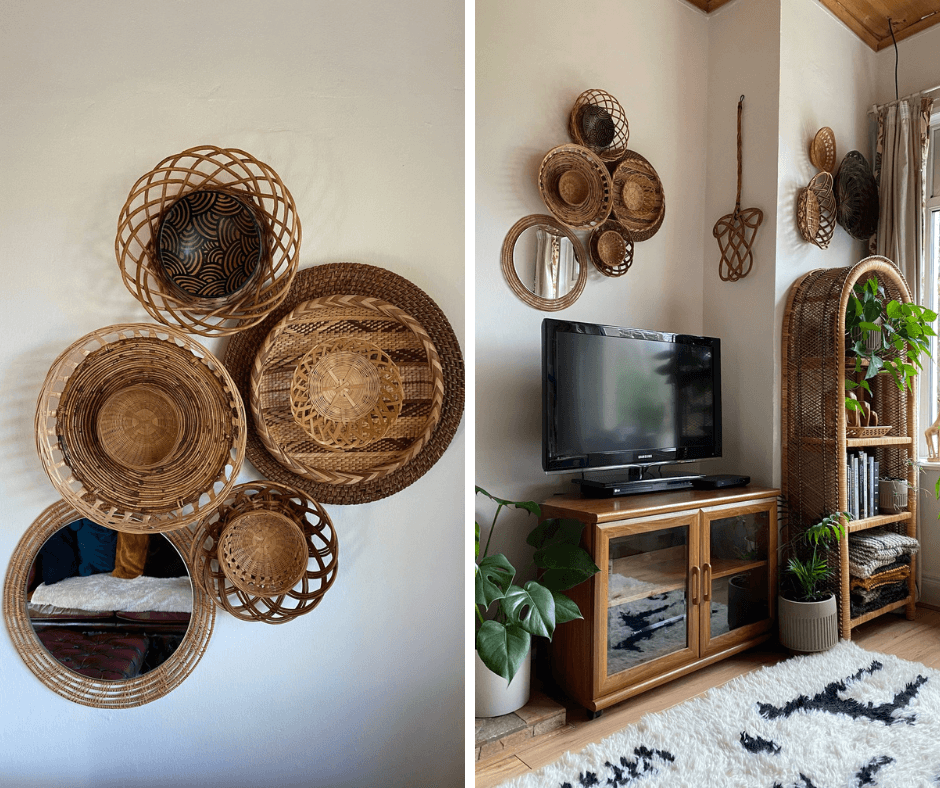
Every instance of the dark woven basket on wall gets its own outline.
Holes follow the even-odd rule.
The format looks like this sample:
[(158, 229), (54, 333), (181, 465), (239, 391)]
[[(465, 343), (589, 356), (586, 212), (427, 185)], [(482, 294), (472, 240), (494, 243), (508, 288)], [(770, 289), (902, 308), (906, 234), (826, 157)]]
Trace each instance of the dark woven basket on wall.
[(857, 151), (850, 151), (843, 159), (835, 178), (834, 187), (837, 209), (836, 217), (838, 222), (850, 236), (858, 240), (868, 240), (877, 230), (879, 211), (878, 189), (870, 166), (862, 154)]
[(568, 132), (572, 141), (593, 151), (603, 162), (617, 162), (626, 151), (629, 138), (629, 125), (624, 110), (617, 99), (605, 91), (598, 89), (588, 89), (578, 96), (569, 114)]

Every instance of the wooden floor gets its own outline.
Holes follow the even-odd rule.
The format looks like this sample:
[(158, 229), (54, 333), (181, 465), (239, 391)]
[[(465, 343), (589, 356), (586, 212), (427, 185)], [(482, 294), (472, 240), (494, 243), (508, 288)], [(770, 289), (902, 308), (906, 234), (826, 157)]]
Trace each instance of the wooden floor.
[[(766, 645), (730, 658), (605, 710), (596, 720), (589, 720), (584, 710), (576, 705), (568, 705), (568, 721), (566, 726), (558, 731), (527, 743), (514, 752), (479, 761), (476, 767), (475, 788), (489, 788), (528, 771), (537, 770), (556, 760), (568, 750), (579, 751), (592, 742), (602, 739), (637, 721), (645, 714), (663, 710), (723, 684), (736, 677), (786, 659), (789, 654), (774, 645)], [(940, 611), (918, 607), (916, 620), (908, 621), (902, 617), (888, 614), (862, 625), (853, 631), (853, 641), (868, 650), (896, 655), (940, 670)]]

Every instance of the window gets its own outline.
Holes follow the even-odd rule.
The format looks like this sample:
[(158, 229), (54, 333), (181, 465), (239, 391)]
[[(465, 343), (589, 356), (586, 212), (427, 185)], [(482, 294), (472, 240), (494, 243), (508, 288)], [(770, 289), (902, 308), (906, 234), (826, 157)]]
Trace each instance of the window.
[[(940, 313), (940, 246), (940, 149), (940, 109), (935, 109), (930, 122), (926, 183), (926, 238), (925, 262), (928, 267), (926, 281), (934, 283), (925, 294), (926, 306)], [(936, 336), (931, 343), (931, 351), (934, 361), (930, 364), (931, 374), (921, 375), (920, 407), (919, 421), (923, 426), (919, 431), (920, 455), (926, 457), (926, 445), (922, 429), (932, 424), (937, 415), (940, 368), (939, 346)]]

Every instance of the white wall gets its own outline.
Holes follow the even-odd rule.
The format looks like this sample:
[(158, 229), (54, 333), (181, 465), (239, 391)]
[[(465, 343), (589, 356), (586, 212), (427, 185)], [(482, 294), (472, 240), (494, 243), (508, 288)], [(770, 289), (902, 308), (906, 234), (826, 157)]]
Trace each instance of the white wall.
[[(168, 2), (90, 0), (80, 3), (6, 2), (0, 12), (0, 271), (0, 403), (0, 496), (0, 565), (5, 566), (24, 529), (58, 497), (39, 464), (32, 433), (35, 403), (45, 372), (60, 350), (94, 327), (149, 318), (121, 282), (113, 250), (118, 214), (134, 181), (166, 156), (201, 143), (242, 148), (273, 167), (293, 193), (304, 228), (300, 267), (340, 261), (364, 262), (391, 269), (417, 284), (440, 305), (464, 345), (464, 41), (462, 4), (409, 0), (392, 5), (301, 0)], [(4, 627), (0, 639), (0, 785), (411, 786), (423, 784), (459, 785), (464, 775), (464, 603), (460, 579), (464, 565), (464, 430), (463, 424), (441, 460), (418, 482), (386, 500), (358, 506), (328, 506), (342, 545), (339, 578), (316, 611), (280, 627), (246, 623), (220, 612), (206, 654), (191, 676), (170, 695), (135, 710), (102, 711), (67, 702), (41, 684), (18, 657)], [(241, 480), (257, 477), (247, 466)]]
[[(707, 62), (706, 16), (684, 3), (658, 0), (601, 0), (584, 6), (559, 0), (508, 3), (497, 0), (478, 0), (476, 7), (476, 257), (475, 266), (476, 482), (495, 495), (518, 500), (543, 500), (554, 492), (574, 490), (569, 475), (547, 476), (541, 471), (540, 392), (540, 324), (550, 314), (531, 308), (511, 293), (498, 264), (503, 237), (521, 216), (547, 212), (537, 190), (537, 168), (548, 149), (567, 141), (567, 116), (578, 94), (591, 87), (606, 90), (619, 100), (630, 123), (629, 147), (648, 159), (661, 177), (666, 201), (665, 221), (655, 237), (635, 245), (634, 264), (624, 276), (609, 279), (590, 267), (586, 288), (578, 301), (556, 317), (677, 332), (702, 333), (702, 306), (696, 283), (701, 280)], [(494, 550), (505, 550), (518, 568), (528, 562), (523, 539), (531, 525), (519, 512), (509, 512)], [(478, 511), (488, 524), (493, 510), (478, 501)]]

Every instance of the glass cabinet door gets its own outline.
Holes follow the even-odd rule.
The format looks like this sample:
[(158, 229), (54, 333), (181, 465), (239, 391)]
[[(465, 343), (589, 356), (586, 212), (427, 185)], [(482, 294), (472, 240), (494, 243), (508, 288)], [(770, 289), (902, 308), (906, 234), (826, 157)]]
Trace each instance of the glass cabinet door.
[(771, 559), (776, 550), (776, 502), (767, 502), (725, 514), (718, 512), (706, 512), (703, 563), (703, 601), (702, 610), (703, 656), (728, 647), (734, 640), (752, 637), (770, 626), (776, 578), (771, 576)]
[(599, 545), (607, 571), (601, 589), (607, 602), (601, 611), (604, 621), (600, 623), (607, 636), (600, 640), (607, 645), (601, 657), (606, 667), (600, 680), (602, 685), (615, 686), (627, 675), (630, 681), (642, 680), (643, 669), (656, 661), (653, 671), (669, 669), (695, 658), (699, 622), (693, 612), (689, 578), (692, 571), (699, 572), (694, 560), (696, 534), (693, 522), (670, 518), (668, 522), (617, 526), (605, 531)]

